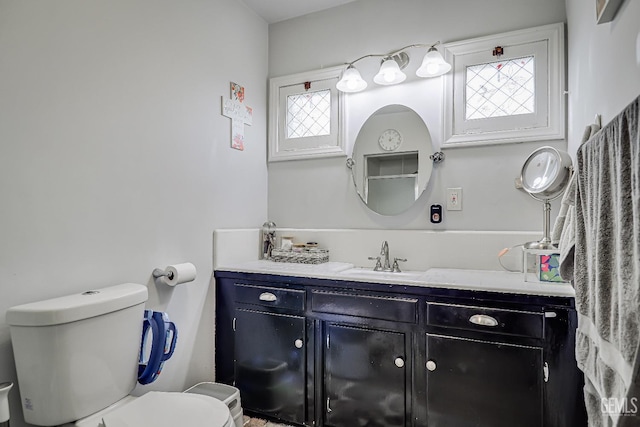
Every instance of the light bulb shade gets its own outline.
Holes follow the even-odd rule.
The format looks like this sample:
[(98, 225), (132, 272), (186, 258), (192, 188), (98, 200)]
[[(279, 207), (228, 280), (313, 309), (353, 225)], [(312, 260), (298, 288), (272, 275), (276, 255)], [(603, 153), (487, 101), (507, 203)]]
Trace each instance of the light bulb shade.
[(447, 63), (439, 52), (435, 47), (431, 47), (428, 51), (423, 60), (421, 65), (416, 72), (416, 75), (420, 77), (435, 77), (443, 75), (451, 70), (451, 65)]
[(406, 79), (406, 75), (402, 72), (398, 64), (395, 60), (391, 58), (386, 58), (383, 62), (378, 73), (374, 77), (374, 83), (382, 85), (390, 85), (397, 84), (402, 82)]
[(342, 92), (352, 93), (357, 92), (364, 90), (367, 86), (366, 82), (361, 76), (359, 72), (356, 68), (351, 65), (350, 64), (346, 70), (343, 73), (342, 77), (336, 85), (337, 89)]

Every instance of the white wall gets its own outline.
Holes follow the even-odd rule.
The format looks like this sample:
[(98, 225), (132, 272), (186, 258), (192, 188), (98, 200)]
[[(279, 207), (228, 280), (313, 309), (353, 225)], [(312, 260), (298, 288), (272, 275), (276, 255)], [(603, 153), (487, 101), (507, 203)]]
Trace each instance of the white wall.
[[(266, 219), (266, 126), (267, 24), (237, 0), (98, 0), (89, 2), (80, 0), (0, 0), (0, 381), (16, 381), (9, 331), (4, 319), (6, 309), (15, 305), (124, 282), (144, 283), (150, 288), (149, 308), (167, 311), (179, 327), (178, 347), (156, 384), (139, 389), (181, 390), (200, 380), (213, 380), (213, 340), (212, 237), (214, 228), (254, 227)], [(228, 99), (230, 80), (246, 87), (246, 103), (254, 108), (253, 126), (247, 127), (245, 152), (230, 149), (231, 120), (221, 115), (221, 95)], [(199, 272), (195, 282), (172, 289), (155, 285), (150, 276), (153, 268), (186, 261), (194, 262)], [(23, 426), (17, 388), (11, 392), (12, 425)]]
[(569, 120), (568, 121), (569, 151), (574, 154), (580, 144), (585, 126), (593, 123), (596, 114), (602, 114), (602, 125), (606, 124), (640, 94), (640, 2), (636, 0), (627, 0), (623, 2), (614, 20), (609, 23), (596, 25), (595, 2), (586, 3), (581, 0), (566, 0), (568, 27)]
[[(447, 149), (444, 163), (435, 167), (433, 177), (428, 189), (413, 207), (403, 214), (393, 217), (383, 217), (369, 211), (355, 193), (344, 158), (320, 159), (273, 163), (269, 164), (269, 218), (284, 227), (313, 228), (432, 229), (467, 230), (541, 230), (542, 205), (514, 188), (514, 180), (527, 156), (537, 147), (549, 143), (541, 142), (484, 147)], [(557, 0), (494, 0), (481, 2), (440, 0), (426, 2), (417, 0), (360, 0), (337, 8), (270, 25), (269, 73), (272, 77), (337, 65), (369, 53), (383, 53), (414, 43), (450, 42), (485, 35), (565, 21), (565, 4)], [(434, 143), (438, 148), (442, 140), (442, 78), (410, 81), (393, 87), (368, 89), (364, 92), (348, 96), (348, 149), (349, 155), (361, 125), (371, 113), (384, 104), (402, 103), (410, 106), (422, 116), (429, 128)], [(434, 225), (429, 222), (429, 205), (436, 203), (445, 205), (444, 193), (447, 187), (463, 187), (463, 212), (444, 212), (443, 224)], [(414, 74), (426, 50), (410, 50), (412, 61), (406, 71), (407, 75)], [(371, 82), (376, 60), (364, 60), (361, 70)], [(566, 141), (549, 144), (566, 150)]]

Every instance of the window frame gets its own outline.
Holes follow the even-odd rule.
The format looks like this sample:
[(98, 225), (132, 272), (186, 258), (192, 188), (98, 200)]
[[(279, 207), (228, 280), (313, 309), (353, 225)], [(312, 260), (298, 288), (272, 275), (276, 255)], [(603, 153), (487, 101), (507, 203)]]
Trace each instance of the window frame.
[[(268, 161), (272, 162), (316, 158), (346, 156), (345, 102), (344, 94), (336, 89), (335, 85), (338, 81), (343, 70), (344, 66), (338, 66), (325, 69), (272, 78), (269, 83), (269, 114)], [(286, 108), (286, 97), (298, 93), (304, 93), (304, 85), (306, 81), (311, 83), (310, 91), (318, 90), (329, 89), (331, 98), (331, 118), (329, 135), (299, 138), (286, 138), (287, 113)], [(305, 141), (296, 148), (291, 145), (294, 140)], [(301, 85), (301, 90), (292, 90), (292, 87)]]
[[(444, 44), (445, 61), (451, 63), (453, 72), (445, 75), (443, 103), (444, 108), (442, 148), (490, 145), (546, 140), (561, 140), (566, 138), (565, 60), (564, 41), (564, 23), (559, 23)], [(496, 62), (497, 58), (492, 56), (492, 51), (497, 46), (503, 46), (505, 53), (501, 58), (506, 60), (527, 56), (534, 56), (535, 78), (535, 97), (536, 113), (516, 115), (466, 120), (466, 68), (470, 66)], [(542, 83), (546, 83), (544, 87), (538, 87)]]

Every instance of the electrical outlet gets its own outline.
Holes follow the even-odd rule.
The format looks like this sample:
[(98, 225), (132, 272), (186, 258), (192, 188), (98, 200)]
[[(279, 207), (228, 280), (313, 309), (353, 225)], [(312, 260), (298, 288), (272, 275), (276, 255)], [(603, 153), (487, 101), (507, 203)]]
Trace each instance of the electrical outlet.
[(456, 210), (462, 210), (462, 188), (458, 187), (459, 188), (447, 188), (447, 210), (451, 211)]

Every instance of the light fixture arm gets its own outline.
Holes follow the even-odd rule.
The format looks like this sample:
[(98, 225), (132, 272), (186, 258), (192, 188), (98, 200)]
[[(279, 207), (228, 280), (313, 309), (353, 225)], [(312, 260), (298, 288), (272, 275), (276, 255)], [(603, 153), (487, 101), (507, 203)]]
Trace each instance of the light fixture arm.
[(372, 54), (368, 54), (360, 57), (348, 63), (346, 63), (343, 65), (352, 66), (361, 60), (372, 57), (386, 58), (395, 56), (408, 49), (415, 48), (422, 48), (426, 47), (433, 48), (441, 43), (440, 41), (436, 41), (435, 43), (431, 44), (414, 44), (408, 45), (396, 50), (386, 53), (376, 54), (378, 53)]
[(375, 57), (382, 58), (379, 71), (372, 80), (379, 85), (394, 85), (403, 82), (407, 76), (402, 71), (409, 63), (410, 59), (409, 54), (405, 51), (412, 48), (428, 48), (421, 65), (416, 71), (416, 76), (424, 78), (441, 76), (451, 70), (451, 65), (446, 62), (435, 46), (439, 45), (440, 41), (430, 44), (411, 44), (387, 53), (375, 53), (364, 55), (350, 62), (342, 64), (347, 67), (343, 72), (341, 77), (336, 84), (336, 88), (341, 92), (352, 93), (363, 91), (367, 87), (367, 83), (362, 77), (354, 65), (363, 59)]

